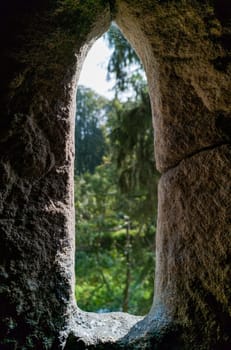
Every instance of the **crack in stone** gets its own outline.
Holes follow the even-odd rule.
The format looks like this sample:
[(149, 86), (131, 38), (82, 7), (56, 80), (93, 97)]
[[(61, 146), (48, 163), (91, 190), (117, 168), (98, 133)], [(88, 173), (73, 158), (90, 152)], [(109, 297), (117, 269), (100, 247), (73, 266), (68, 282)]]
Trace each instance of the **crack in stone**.
[(181, 164), (181, 162), (187, 159), (189, 159), (194, 156), (201, 153), (215, 149), (226, 145), (230, 145), (231, 147), (231, 143), (229, 142), (220, 142), (222, 143), (217, 143), (217, 144), (205, 147), (190, 153), (187, 155), (182, 159), (177, 162), (172, 166), (167, 168), (166, 169), (162, 174), (162, 175), (175, 168)]

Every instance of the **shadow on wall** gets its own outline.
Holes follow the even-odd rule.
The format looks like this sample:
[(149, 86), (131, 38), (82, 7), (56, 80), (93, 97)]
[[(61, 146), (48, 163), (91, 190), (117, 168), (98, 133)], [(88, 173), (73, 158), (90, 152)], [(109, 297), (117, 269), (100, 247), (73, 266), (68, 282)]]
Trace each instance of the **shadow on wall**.
[[(193, 3), (160, 2), (117, 0), (113, 17), (141, 58), (147, 75), (154, 119), (156, 160), (157, 168), (162, 174), (159, 185), (157, 244), (157, 261), (154, 304), (149, 314), (144, 320), (122, 313), (102, 315), (83, 312), (76, 308), (74, 297), (74, 248), (73, 169), (74, 102), (76, 93), (76, 80), (88, 47), (109, 28), (112, 17), (108, 2), (88, 0), (84, 2), (65, 1), (42, 3), (34, 0), (32, 8), (22, 9), (15, 0), (11, 13), (1, 12), (2, 52), (1, 57), (0, 180), (0, 229), (1, 235), (0, 258), (0, 303), (0, 346), (4, 349), (50, 349), (68, 338), (66, 349), (81, 346), (88, 348), (164, 349), (196, 349), (226, 349), (230, 347), (230, 336), (228, 332), (230, 321), (230, 241), (227, 233), (230, 227), (230, 154), (230, 139), (223, 116), (229, 112), (230, 91), (227, 66), (217, 65), (220, 56), (224, 62), (228, 56), (227, 45), (230, 24), (218, 5)], [(177, 347), (167, 340), (175, 334)]]

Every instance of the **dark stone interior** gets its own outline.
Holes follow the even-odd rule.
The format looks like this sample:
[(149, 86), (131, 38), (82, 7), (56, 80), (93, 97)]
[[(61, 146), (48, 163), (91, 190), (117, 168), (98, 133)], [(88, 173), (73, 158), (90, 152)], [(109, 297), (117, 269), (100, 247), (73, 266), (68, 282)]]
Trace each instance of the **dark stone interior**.
[[(11, 0), (0, 4), (1, 72), (0, 99), (0, 337), (0, 350), (111, 349), (227, 350), (231, 348), (230, 326), (231, 322), (231, 250), (230, 244), (231, 211), (230, 50), (230, 1), (148, 0), (139, 1), (123, 0), (71, 0), (27, 1)], [(87, 51), (93, 42), (107, 30), (112, 20), (115, 20), (142, 60), (147, 74), (152, 105), (155, 140), (156, 164), (162, 175), (159, 185), (158, 228), (156, 245), (157, 264), (155, 280), (155, 297), (149, 314), (143, 318), (121, 313), (99, 315), (78, 310), (74, 298), (74, 215), (73, 211), (74, 107), (77, 78)]]

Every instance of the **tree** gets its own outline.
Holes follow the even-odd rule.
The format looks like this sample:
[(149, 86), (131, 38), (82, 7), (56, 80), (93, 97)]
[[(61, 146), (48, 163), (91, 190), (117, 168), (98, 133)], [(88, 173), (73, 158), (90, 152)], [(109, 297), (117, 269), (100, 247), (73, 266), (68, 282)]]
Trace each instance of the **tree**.
[[(157, 190), (157, 184), (159, 176), (155, 167), (153, 137), (152, 117), (149, 97), (147, 83), (144, 77), (144, 72), (140, 61), (134, 50), (123, 36), (116, 25), (112, 25), (107, 34), (107, 40), (109, 44), (114, 50), (108, 65), (108, 74), (110, 78), (114, 75), (116, 79), (115, 98), (113, 103), (114, 109), (114, 113), (110, 115), (109, 122), (110, 127), (111, 149), (118, 173), (120, 191), (125, 194), (132, 196), (137, 199), (136, 204), (140, 204), (133, 207), (131, 215), (135, 216), (139, 215), (143, 221), (156, 217)], [(133, 95), (129, 98), (127, 102), (121, 102), (117, 96), (129, 87), (133, 90)]]
[(152, 121), (151, 116), (151, 109), (148, 96), (145, 92), (139, 101), (120, 105), (117, 102), (117, 111), (115, 120), (113, 120), (110, 135), (112, 156), (115, 162), (118, 176), (118, 182), (121, 192), (132, 198), (135, 203), (132, 207), (131, 212), (127, 214), (131, 217), (139, 217), (142, 222), (150, 218), (155, 221), (156, 212), (157, 194), (156, 189), (159, 176), (155, 168)]
[[(76, 277), (77, 281), (76, 291), (79, 306), (88, 311), (96, 311), (103, 310), (112, 311), (119, 310), (139, 314), (147, 313), (151, 304), (153, 291), (154, 259), (154, 238), (156, 223), (156, 186), (158, 175), (155, 169), (151, 109), (147, 90), (147, 86), (142, 69), (132, 48), (127, 43), (123, 37), (121, 46), (119, 42), (119, 34), (108, 40), (114, 47), (113, 57), (109, 63), (109, 76), (115, 74), (117, 81), (115, 89), (115, 97), (109, 105), (103, 103), (104, 126), (98, 124), (93, 130), (102, 129), (104, 140), (104, 154), (101, 158), (102, 162), (89, 171), (89, 167), (82, 167), (83, 171), (76, 179), (76, 195), (75, 195), (77, 231)], [(128, 88), (132, 91), (126, 102), (121, 98)], [(127, 69), (127, 64), (132, 64), (132, 70)], [(90, 101), (85, 101), (83, 108), (88, 105)], [(90, 110), (83, 114), (83, 121)], [(96, 139), (92, 133), (91, 140)], [(89, 151), (94, 151), (90, 146)]]
[(135, 51), (121, 33), (119, 29), (116, 24), (112, 24), (109, 30), (105, 36), (105, 38), (110, 48), (112, 48), (113, 52), (110, 58), (107, 69), (108, 71), (108, 79), (115, 79), (116, 83), (114, 87), (116, 94), (127, 92), (130, 88), (133, 92), (137, 92), (137, 89), (140, 90), (140, 84), (145, 84), (145, 82), (142, 65)]
[(100, 164), (105, 151), (105, 141), (103, 129), (103, 124), (108, 106), (108, 100), (105, 98), (97, 94), (92, 90), (83, 86), (79, 86), (77, 94), (77, 108), (75, 120), (76, 124), (75, 129), (75, 174), (81, 174), (87, 171), (93, 173), (96, 166)]
[(94, 174), (87, 173), (76, 178), (75, 204), (76, 208), (76, 278), (77, 282), (76, 289), (76, 295), (79, 306), (88, 311), (127, 311), (137, 314), (146, 314), (151, 304), (153, 289), (153, 274), (154, 270), (153, 251), (153, 228), (143, 225), (141, 230), (138, 221), (130, 220), (123, 210), (124, 197), (118, 191), (115, 167), (109, 158), (104, 158), (104, 162), (96, 168)]

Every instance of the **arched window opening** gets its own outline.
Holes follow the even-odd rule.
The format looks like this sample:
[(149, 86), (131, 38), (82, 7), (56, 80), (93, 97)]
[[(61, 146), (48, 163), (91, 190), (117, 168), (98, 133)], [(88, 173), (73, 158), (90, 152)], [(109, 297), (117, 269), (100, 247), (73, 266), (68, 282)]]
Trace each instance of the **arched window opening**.
[(106, 82), (97, 74), (102, 67), (93, 68), (91, 58), (86, 59), (87, 70), (91, 77), (91, 82), (95, 81), (95, 85), (90, 87), (88, 81), (83, 85), (83, 78), (80, 78), (77, 96), (77, 105), (75, 135), (76, 152), (75, 165), (75, 199), (76, 221), (76, 261), (75, 265), (76, 279), (75, 293), (79, 307), (87, 311), (102, 312), (121, 311), (143, 315), (147, 313), (152, 303), (154, 280), (154, 239), (156, 227), (157, 199), (157, 186), (158, 175), (155, 169), (151, 110), (145, 74), (137, 55), (114, 24), (106, 35), (97, 41), (90, 52), (95, 61), (97, 53), (101, 52), (103, 61), (110, 54), (109, 62), (104, 62), (104, 74), (108, 76), (110, 88), (107, 92)]

